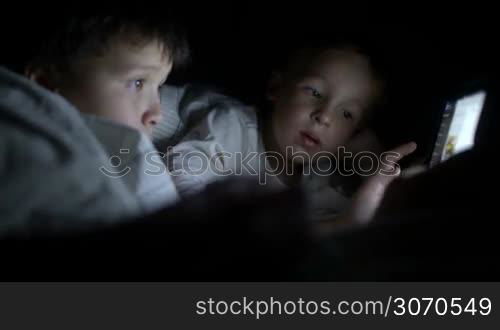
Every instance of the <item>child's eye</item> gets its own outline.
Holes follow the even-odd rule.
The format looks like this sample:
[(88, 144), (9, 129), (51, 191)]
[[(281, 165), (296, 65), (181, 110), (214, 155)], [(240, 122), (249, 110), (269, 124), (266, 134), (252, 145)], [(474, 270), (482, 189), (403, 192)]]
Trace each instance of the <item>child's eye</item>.
[(345, 119), (351, 120), (353, 118), (352, 113), (347, 110), (343, 110), (343, 115)]
[(310, 92), (311, 95), (316, 98), (321, 98), (322, 96), (320, 92), (316, 89), (314, 87), (306, 86), (305, 89), (306, 90), (309, 92)]
[(134, 81), (134, 87), (138, 90), (142, 90), (142, 89), (144, 86), (144, 81), (145, 83), (144, 79), (138, 79)]
[(128, 86), (136, 91), (139, 91), (143, 89), (145, 83), (145, 79), (136, 79), (129, 81)]

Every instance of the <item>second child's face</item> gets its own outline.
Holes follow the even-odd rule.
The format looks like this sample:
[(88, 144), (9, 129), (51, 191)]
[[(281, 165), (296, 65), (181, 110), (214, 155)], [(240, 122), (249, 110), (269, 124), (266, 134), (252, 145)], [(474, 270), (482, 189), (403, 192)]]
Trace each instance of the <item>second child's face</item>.
[(284, 153), (287, 147), (292, 147), (294, 152), (305, 152), (311, 156), (321, 151), (326, 151), (335, 153), (338, 147), (347, 143), (354, 133), (365, 116), (377, 93), (377, 85), (373, 79), (369, 64), (363, 57), (352, 54), (332, 50), (324, 53), (308, 66), (303, 74), (288, 81), (281, 81), (271, 94), (271, 100), (273, 104), (272, 123), (272, 130), (273, 138), (280, 151)]
[(172, 68), (172, 64), (169, 58), (165, 54), (159, 43), (154, 42), (138, 45), (122, 40), (117, 40), (111, 44), (103, 55), (89, 59), (78, 64), (76, 77), (79, 81), (73, 81), (60, 88), (60, 93), (75, 105), (81, 112), (97, 115), (136, 129), (150, 135), (155, 124), (161, 120), (161, 114), (159, 88), (166, 80)]

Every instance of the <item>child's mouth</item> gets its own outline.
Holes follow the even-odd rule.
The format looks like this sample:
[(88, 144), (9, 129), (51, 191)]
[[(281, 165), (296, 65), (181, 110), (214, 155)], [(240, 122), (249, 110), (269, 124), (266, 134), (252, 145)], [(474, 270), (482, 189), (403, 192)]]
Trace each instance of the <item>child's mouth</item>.
[(319, 146), (321, 141), (315, 136), (310, 133), (303, 131), (301, 131), (300, 134), (304, 146), (309, 147), (317, 147)]

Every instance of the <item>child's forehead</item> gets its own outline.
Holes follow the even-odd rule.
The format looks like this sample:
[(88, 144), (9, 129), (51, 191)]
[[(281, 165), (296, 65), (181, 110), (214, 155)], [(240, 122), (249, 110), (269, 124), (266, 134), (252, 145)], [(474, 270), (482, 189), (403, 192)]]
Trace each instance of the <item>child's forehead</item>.
[(329, 79), (349, 78), (358, 79), (367, 79), (371, 78), (372, 74), (368, 60), (361, 55), (349, 51), (331, 50), (327, 50), (310, 59), (305, 63), (303, 73), (305, 75), (318, 74)]
[(170, 61), (169, 52), (165, 45), (158, 40), (154, 39), (143, 39), (133, 38), (121, 37), (110, 41), (109, 45), (109, 49), (115, 52), (115, 55), (121, 55), (125, 57), (141, 57), (146, 59), (150, 59), (158, 61)]
[(161, 43), (155, 40), (139, 42), (122, 38), (111, 41), (101, 58), (101, 60), (113, 66), (118, 69), (122, 69), (134, 67), (153, 68), (161, 69), (173, 65), (169, 54)]
[(298, 80), (309, 79), (314, 79), (321, 82), (321, 85), (330, 90), (335, 90), (334, 94), (338, 98), (343, 100), (343, 103), (355, 104), (359, 105), (359, 110), (367, 110), (369, 106), (379, 95), (381, 86), (374, 75), (368, 59), (362, 55), (351, 51), (329, 50), (319, 54), (314, 57), (310, 57), (310, 61), (303, 66), (302, 70), (297, 77)]

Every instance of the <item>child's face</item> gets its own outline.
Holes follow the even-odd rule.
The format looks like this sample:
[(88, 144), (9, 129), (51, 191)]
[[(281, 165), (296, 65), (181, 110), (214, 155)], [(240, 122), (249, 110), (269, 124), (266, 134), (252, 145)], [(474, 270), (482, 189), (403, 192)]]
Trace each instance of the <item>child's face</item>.
[(89, 59), (77, 64), (77, 72), (75, 81), (68, 82), (59, 88), (59, 92), (73, 103), (82, 112), (97, 115), (134, 128), (151, 136), (153, 126), (161, 120), (159, 88), (166, 80), (172, 68), (172, 64), (169, 58), (165, 54), (159, 43), (153, 42), (140, 45), (135, 45), (123, 40), (118, 40), (111, 44), (103, 55)]
[(270, 98), (274, 107), (272, 117), (272, 132), (275, 143), (281, 152), (285, 152), (287, 147), (293, 147), (294, 152), (298, 151), (305, 152), (311, 156), (320, 151), (336, 152), (337, 147), (346, 144), (367, 114), (367, 111), (377, 94), (377, 85), (373, 78), (369, 63), (362, 56), (332, 50), (324, 53), (311, 63), (299, 77), (291, 78), (287, 81), (281, 81), (271, 94)]

